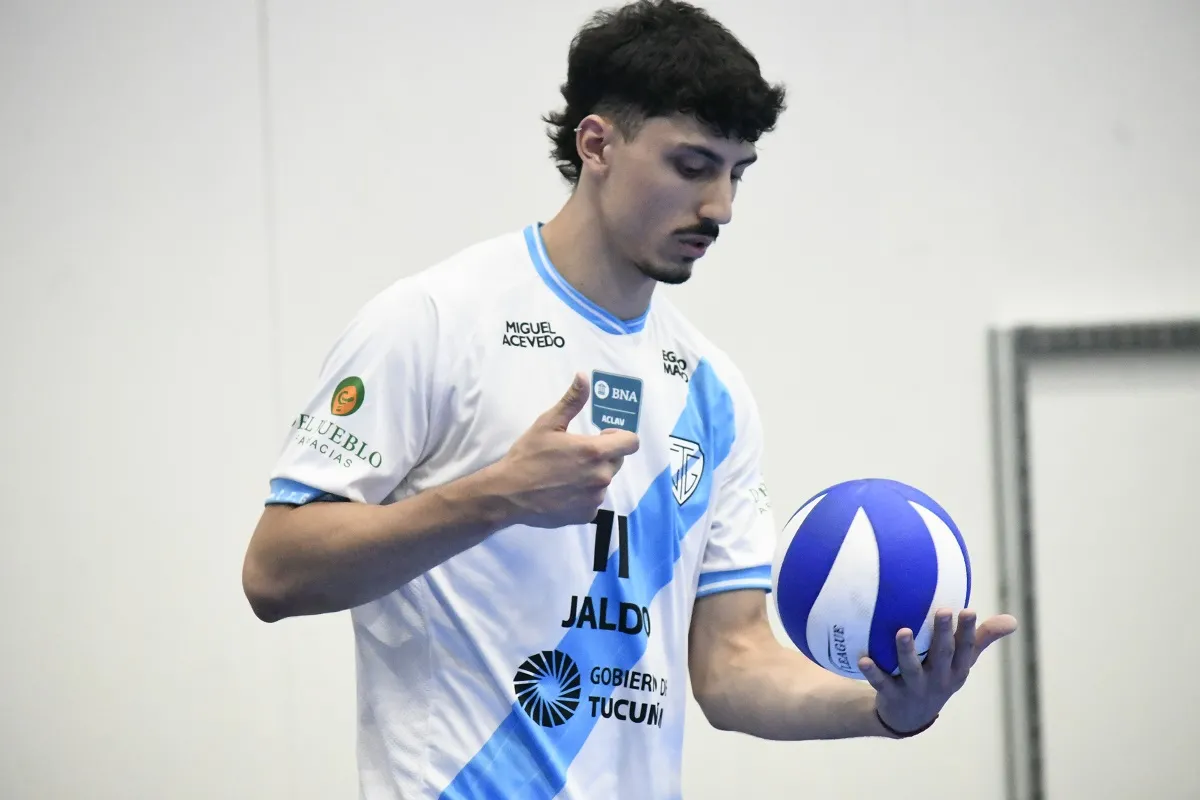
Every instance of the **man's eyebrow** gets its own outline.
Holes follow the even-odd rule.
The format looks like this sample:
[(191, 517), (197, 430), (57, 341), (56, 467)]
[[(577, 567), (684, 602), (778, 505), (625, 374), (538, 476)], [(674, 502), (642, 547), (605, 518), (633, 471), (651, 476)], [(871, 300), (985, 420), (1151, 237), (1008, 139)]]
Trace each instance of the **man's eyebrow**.
[[(681, 147), (704, 157), (718, 165), (723, 164), (725, 160), (715, 151), (705, 146), (696, 144), (683, 144)], [(734, 166), (745, 166), (755, 163), (758, 159), (757, 154), (753, 154), (737, 162)]]

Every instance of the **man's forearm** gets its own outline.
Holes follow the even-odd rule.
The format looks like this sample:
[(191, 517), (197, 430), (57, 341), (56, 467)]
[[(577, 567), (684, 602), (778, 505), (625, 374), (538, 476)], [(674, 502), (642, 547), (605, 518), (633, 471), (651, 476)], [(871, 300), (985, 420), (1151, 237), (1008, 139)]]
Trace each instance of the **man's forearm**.
[(815, 665), (801, 654), (771, 643), (755, 653), (748, 653), (731, 663), (719, 682), (701, 701), (705, 714), (714, 726), (770, 740), (801, 740), (834, 739), (875, 736), (893, 738), (875, 716), (875, 690), (867, 683), (837, 676)]
[(337, 612), (377, 599), (479, 542), (504, 525), (512, 509), (498, 489), (493, 470), (484, 471), (386, 506), (342, 502), (268, 508), (253, 536), (243, 567), (243, 587), (257, 615), (268, 622), (287, 617)]

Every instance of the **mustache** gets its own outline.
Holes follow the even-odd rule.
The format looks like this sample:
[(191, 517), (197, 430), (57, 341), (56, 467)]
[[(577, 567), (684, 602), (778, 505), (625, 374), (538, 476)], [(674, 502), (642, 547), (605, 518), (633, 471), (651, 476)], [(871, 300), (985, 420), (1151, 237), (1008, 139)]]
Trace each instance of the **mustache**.
[(698, 225), (676, 231), (676, 235), (698, 235), (707, 237), (715, 241), (718, 237), (720, 232), (719, 226), (714, 222), (710, 220), (704, 220)]

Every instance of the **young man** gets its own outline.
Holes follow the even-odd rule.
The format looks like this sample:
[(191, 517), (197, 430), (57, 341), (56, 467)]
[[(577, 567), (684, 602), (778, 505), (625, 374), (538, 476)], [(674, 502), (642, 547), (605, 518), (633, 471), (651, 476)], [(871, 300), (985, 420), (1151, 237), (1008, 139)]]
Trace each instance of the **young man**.
[(756, 61), (730, 33), (700, 10), (678, 2), (645, 0), (596, 17), (571, 45), (564, 109), (548, 118), (558, 167), (574, 191), (553, 220), (478, 244), (388, 288), (365, 305), (332, 348), (310, 402), (296, 418), (272, 476), (270, 499), (247, 551), (243, 583), (254, 612), (265, 621), (350, 609), (357, 641), (360, 779), (364, 798), (678, 798), (687, 682), (713, 725), (773, 740), (905, 735), (925, 728), (964, 681), (977, 653), (1016, 624), (1006, 616), (975, 628), (973, 614), (961, 614), (956, 636), (945, 613), (925, 664), (917, 660), (910, 637), (898, 640), (904, 675), (892, 678), (862, 660), (870, 684), (835, 677), (776, 642), (765, 614), (776, 528), (763, 488), (762, 435), (754, 399), (734, 364), (654, 291), (656, 283), (682, 283), (730, 217), (737, 185), (784, 106), (784, 91), (763, 81)]

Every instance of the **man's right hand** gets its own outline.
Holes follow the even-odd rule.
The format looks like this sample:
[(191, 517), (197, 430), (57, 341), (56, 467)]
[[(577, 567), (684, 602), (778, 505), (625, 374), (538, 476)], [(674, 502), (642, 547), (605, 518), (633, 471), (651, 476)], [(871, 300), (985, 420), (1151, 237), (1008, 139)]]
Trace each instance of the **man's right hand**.
[(638, 438), (630, 432), (609, 429), (598, 435), (568, 434), (567, 427), (587, 403), (589, 392), (585, 377), (577, 374), (570, 390), (517, 440), (505, 456), (481, 471), (388, 504), (314, 502), (301, 507), (267, 506), (248, 548), (243, 569), (243, 588), (257, 616), (266, 621), (346, 610), (376, 600), (481, 542), (498, 530), (517, 524), (546, 528), (591, 522), (624, 458), (638, 450)]
[(585, 376), (577, 374), (568, 390), (556, 404), (541, 415), (495, 466), (503, 474), (508, 498), (516, 507), (512, 522), (535, 527), (550, 528), (591, 522), (606, 495), (608, 487), (621, 467), (625, 457), (638, 451), (639, 443), (637, 435), (620, 429), (606, 429), (599, 435), (581, 435), (567, 432), (568, 425), (587, 404), (589, 389)]

